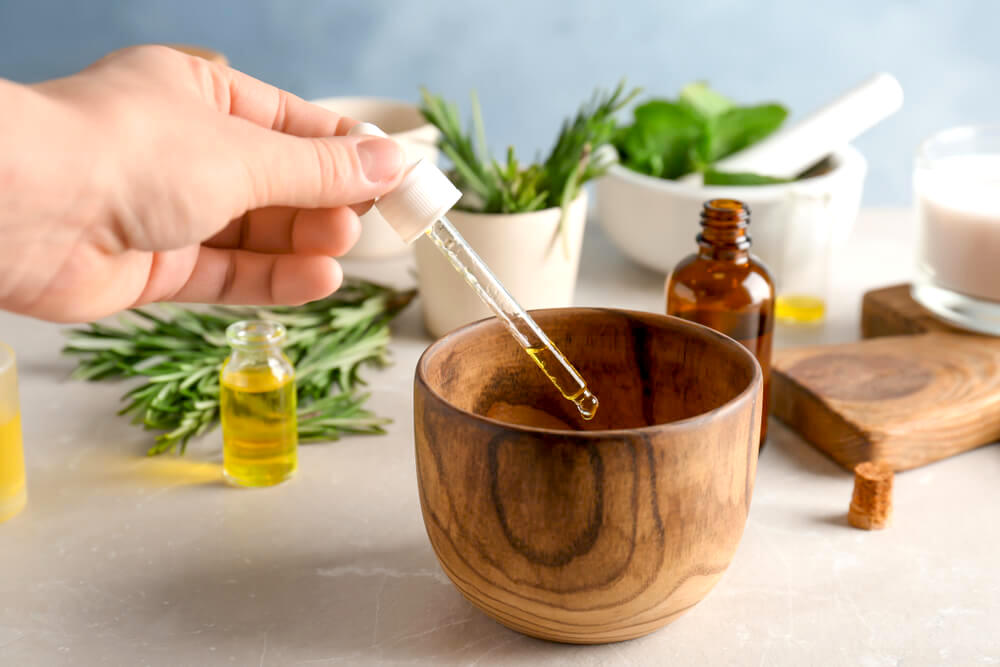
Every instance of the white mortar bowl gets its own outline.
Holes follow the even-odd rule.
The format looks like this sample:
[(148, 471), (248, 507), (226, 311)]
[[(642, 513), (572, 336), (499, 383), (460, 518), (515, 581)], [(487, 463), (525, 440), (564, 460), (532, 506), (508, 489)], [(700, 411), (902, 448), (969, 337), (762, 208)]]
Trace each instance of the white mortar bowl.
[(787, 267), (790, 271), (803, 242), (827, 245), (829, 249), (841, 247), (848, 238), (858, 213), (867, 167), (866, 159), (851, 145), (832, 154), (833, 169), (821, 175), (785, 184), (753, 186), (702, 186), (648, 176), (616, 164), (596, 184), (596, 215), (602, 227), (616, 246), (637, 263), (667, 275), (680, 260), (696, 250), (695, 237), (699, 230), (700, 213), (704, 202), (716, 198), (733, 198), (748, 204), (751, 210), (750, 234), (752, 241), (751, 252), (764, 262), (780, 284)]
[[(405, 152), (407, 163), (412, 163), (423, 157), (432, 163), (437, 161), (439, 130), (424, 119), (417, 105), (398, 100), (364, 97), (330, 97), (311, 101), (313, 103), (354, 119), (375, 124), (398, 142)], [(347, 257), (363, 259), (375, 259), (396, 256), (406, 253), (409, 248), (389, 225), (375, 210), (361, 216), (362, 232), (357, 244), (347, 253)]]

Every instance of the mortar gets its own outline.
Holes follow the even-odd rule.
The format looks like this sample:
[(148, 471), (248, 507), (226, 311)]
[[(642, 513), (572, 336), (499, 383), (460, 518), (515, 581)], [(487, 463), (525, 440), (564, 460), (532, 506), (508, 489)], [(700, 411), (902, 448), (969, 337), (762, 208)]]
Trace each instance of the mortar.
[(580, 371), (602, 403), (596, 419), (586, 423), (556, 391), (496, 319), (483, 320), (449, 334), (428, 348), (418, 363), (415, 381), (415, 442), (420, 500), (427, 533), (444, 572), (468, 600), (499, 622), (528, 635), (569, 643), (602, 643), (638, 637), (670, 623), (702, 599), (727, 569), (744, 529), (756, 470), (763, 376), (753, 356), (738, 343), (703, 326), (662, 315), (607, 309), (567, 308), (532, 312), (539, 324)]

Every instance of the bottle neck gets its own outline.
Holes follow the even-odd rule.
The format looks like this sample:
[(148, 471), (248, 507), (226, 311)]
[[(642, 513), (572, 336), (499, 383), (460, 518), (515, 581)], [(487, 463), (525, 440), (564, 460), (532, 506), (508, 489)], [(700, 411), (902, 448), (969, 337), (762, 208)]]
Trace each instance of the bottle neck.
[(697, 237), (700, 258), (745, 263), (749, 261), (749, 251), (751, 240), (747, 232), (749, 221), (749, 208), (740, 201), (726, 199), (715, 199), (705, 203), (701, 215), (702, 230)]
[(280, 356), (282, 352), (280, 347), (272, 346), (232, 346), (230, 356), (234, 358), (238, 357), (241, 361), (249, 363), (257, 363), (266, 364), (268, 359), (275, 356)]
[(274, 367), (276, 360), (279, 366), (289, 364), (281, 349), (286, 337), (285, 327), (277, 322), (258, 320), (249, 320), (232, 323), (227, 329), (226, 336), (232, 350), (226, 367), (232, 369), (261, 368)]

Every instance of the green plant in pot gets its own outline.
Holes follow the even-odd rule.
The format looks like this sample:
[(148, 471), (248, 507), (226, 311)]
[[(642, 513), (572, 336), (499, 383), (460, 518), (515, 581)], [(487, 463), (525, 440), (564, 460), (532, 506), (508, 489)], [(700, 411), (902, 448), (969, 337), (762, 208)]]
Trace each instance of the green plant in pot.
[[(464, 129), (457, 106), (424, 90), (422, 113), (441, 132), (440, 149), (453, 165), (449, 175), (464, 197), (447, 217), (525, 309), (570, 306), (575, 286), (587, 208), (586, 182), (602, 174), (614, 159), (614, 152), (608, 149), (616, 131), (615, 113), (631, 101), (639, 90), (626, 92), (624, 82), (609, 92), (599, 91), (575, 115), (564, 122), (546, 158), (526, 165), (519, 162), (512, 147), (508, 149), (504, 163), (489, 155), (478, 97), (472, 95), (472, 120), (469, 129)], [(492, 314), (431, 243), (415, 244), (418, 279), (426, 328), (436, 337), (465, 324)]]

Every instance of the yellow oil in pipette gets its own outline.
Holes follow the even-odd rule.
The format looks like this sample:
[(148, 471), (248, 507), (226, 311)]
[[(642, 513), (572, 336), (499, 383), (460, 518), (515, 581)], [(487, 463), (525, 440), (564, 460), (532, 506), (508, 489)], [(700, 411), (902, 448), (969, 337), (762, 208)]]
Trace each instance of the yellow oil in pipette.
[(553, 345), (546, 347), (525, 348), (525, 350), (532, 359), (562, 395), (565, 399), (574, 403), (582, 417), (586, 420), (592, 420), (596, 415), (599, 404), (597, 399), (589, 390), (585, 382), (582, 386), (572, 387), (564, 387), (551, 368), (562, 365), (572, 366), (559, 349)]
[(480, 257), (465, 241), (446, 218), (441, 217), (426, 230), (426, 234), (438, 247), (460, 274), (497, 316), (518, 343), (541, 370), (565, 399), (573, 402), (582, 418), (589, 421), (595, 417), (599, 406), (598, 400), (580, 374), (531, 317), (516, 301), (494, 275)]

